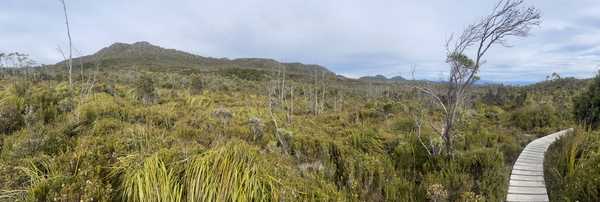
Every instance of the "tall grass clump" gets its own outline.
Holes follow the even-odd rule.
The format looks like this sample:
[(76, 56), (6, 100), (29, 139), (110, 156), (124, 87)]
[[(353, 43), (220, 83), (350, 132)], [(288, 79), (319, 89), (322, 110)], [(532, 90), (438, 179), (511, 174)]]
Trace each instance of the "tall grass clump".
[(350, 137), (350, 142), (353, 147), (362, 151), (366, 153), (380, 154), (383, 153), (383, 146), (381, 142), (382, 138), (378, 136), (377, 132), (373, 130), (364, 130), (366, 131), (361, 131), (352, 133)]
[(29, 166), (19, 167), (16, 168), (26, 175), (28, 179), (28, 186), (26, 189), (27, 195), (24, 197), (29, 201), (49, 201), (53, 198), (56, 198), (59, 192), (60, 187), (56, 185), (64, 183), (65, 177), (61, 171), (58, 164), (54, 162), (57, 159), (46, 159), (42, 158), (41, 160), (28, 161)]
[(176, 173), (166, 167), (165, 163), (156, 155), (146, 158), (141, 167), (128, 170), (123, 174), (122, 189), (122, 197), (123, 201), (142, 202), (178, 202), (182, 201), (182, 188)]
[(265, 161), (257, 149), (241, 141), (232, 141), (224, 145), (216, 148), (194, 158), (190, 163), (185, 173), (185, 178), (187, 197), (187, 201), (280, 201), (284, 193), (281, 183), (270, 169), (274, 166), (272, 162)]
[(562, 137), (550, 147), (546, 155), (544, 165), (546, 172), (544, 173), (548, 189), (549, 198), (553, 201), (600, 201), (600, 152), (600, 139), (597, 131), (586, 131), (582, 129), (576, 129), (572, 134)]

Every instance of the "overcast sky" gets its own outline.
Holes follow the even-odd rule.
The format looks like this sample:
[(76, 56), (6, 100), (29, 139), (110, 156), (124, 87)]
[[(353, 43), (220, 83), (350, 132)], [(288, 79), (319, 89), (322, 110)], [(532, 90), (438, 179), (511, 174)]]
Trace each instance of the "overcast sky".
[[(342, 0), (222, 0), (214, 1), (192, 0), (67, 0), (74, 44), (78, 55), (88, 55), (115, 42), (132, 43), (138, 41), (146, 41), (167, 48), (173, 48), (205, 56), (234, 58), (247, 57), (271, 58), (287, 62), (298, 62), (323, 65), (337, 73), (351, 77), (377, 74), (410, 77), (411, 66), (415, 66), (417, 79), (442, 79), (448, 68), (444, 61), (444, 42), (453, 33), (459, 32), (467, 25), (489, 13), (495, 2), (486, 0)], [(541, 26), (533, 29), (529, 38), (509, 38), (512, 48), (496, 47), (491, 50), (482, 69), (482, 79), (497, 81), (540, 81), (553, 72), (557, 72), (563, 76), (590, 77), (600, 68), (600, 0), (527, 0), (526, 4), (541, 9), (543, 20)], [(2, 0), (0, 7), (0, 52), (24, 52), (40, 63), (53, 64), (62, 59), (56, 47), (66, 47), (66, 34), (62, 9), (58, 0)]]

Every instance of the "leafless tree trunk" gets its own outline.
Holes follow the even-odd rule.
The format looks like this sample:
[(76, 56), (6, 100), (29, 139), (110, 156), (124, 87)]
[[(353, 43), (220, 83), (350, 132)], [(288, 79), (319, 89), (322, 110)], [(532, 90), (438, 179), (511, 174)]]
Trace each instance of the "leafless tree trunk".
[(290, 86), (290, 100), (289, 98), (290, 105), (288, 109), (287, 120), (288, 120), (288, 124), (291, 124), (293, 119), (294, 107), (294, 87), (292, 86)]
[(61, 4), (62, 4), (64, 13), (65, 21), (67, 32), (68, 41), (69, 45), (69, 58), (68, 62), (69, 74), (69, 83), (71, 87), (72, 85), (72, 40), (71, 36), (69, 23), (67, 11), (67, 7), (65, 1), (66, 0), (60, 0)]
[(337, 91), (334, 99), (333, 108), (333, 112), (338, 112), (338, 106), (337, 108), (339, 97), (339, 91)]
[(325, 96), (326, 92), (326, 83), (325, 85), (326, 80), (325, 73), (326, 72), (322, 71), (321, 82), (321, 99), (320, 112), (323, 112), (325, 110), (326, 98)]
[(285, 86), (286, 70), (285, 66), (280, 66), (281, 76), (280, 97), (280, 103), (283, 103), (285, 99)]
[[(441, 131), (439, 131), (443, 138), (445, 145), (446, 154), (451, 154), (453, 149), (453, 138), (454, 134), (453, 130), (464, 103), (466, 90), (479, 78), (478, 74), (481, 66), (484, 62), (484, 57), (489, 49), (496, 44), (507, 46), (506, 38), (511, 36), (520, 37), (526, 37), (532, 27), (541, 24), (541, 17), (539, 12), (535, 7), (521, 8), (524, 0), (501, 0), (494, 8), (491, 14), (483, 18), (477, 23), (468, 26), (458, 38), (450, 37), (446, 44), (447, 54), (446, 62), (450, 65), (450, 70), (449, 79), (446, 85), (445, 93), (437, 93), (432, 89), (424, 87), (420, 87), (421, 91), (432, 96), (434, 99), (443, 110), (444, 118)], [(466, 51), (473, 47), (477, 47), (472, 58), (468, 57)]]
[(319, 114), (318, 105), (319, 107), (318, 96), (318, 75), (317, 70), (315, 70), (314, 75), (314, 82), (312, 88), (312, 95), (311, 95), (313, 99), (312, 103), (313, 103), (312, 107), (313, 115), (315, 116)]
[(275, 128), (274, 129), (274, 134), (282, 148), (282, 150), (284, 154), (288, 154), (288, 151), (287, 142), (281, 137), (280, 130), (275, 113), (273, 112), (274, 108), (272, 100), (272, 96), (274, 95), (276, 96), (275, 88), (278, 86), (274, 85), (269, 85), (271, 86), (267, 86), (268, 96), (268, 111)]
[(338, 97), (339, 103), (338, 111), (343, 111), (344, 107), (343, 109), (344, 101), (344, 94), (341, 92), (340, 92)]
[[(96, 81), (96, 76), (99, 70), (100, 66), (100, 62), (101, 60), (97, 58), (95, 64), (95, 68), (94, 72), (88, 73), (90, 74), (87, 80), (84, 84), (82, 79), (82, 97), (91, 95), (94, 87), (95, 87)], [(83, 68), (83, 67), (84, 66), (80, 67)]]

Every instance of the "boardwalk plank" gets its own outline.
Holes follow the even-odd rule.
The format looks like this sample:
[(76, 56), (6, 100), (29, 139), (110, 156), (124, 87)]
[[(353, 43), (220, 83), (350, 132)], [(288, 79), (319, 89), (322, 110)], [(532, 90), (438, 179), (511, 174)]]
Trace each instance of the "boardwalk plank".
[(510, 180), (510, 182), (509, 182), (511, 186), (516, 186), (533, 187), (545, 187), (545, 185), (543, 181), (528, 181), (514, 180)]
[(517, 165), (513, 166), (513, 169), (515, 169), (529, 171), (537, 171), (541, 172), (543, 171), (543, 167), (541, 166), (533, 166), (521, 165), (515, 164)]
[(506, 200), (510, 202), (515, 201), (525, 201), (529, 202), (536, 201), (540, 201), (545, 202), (549, 201), (545, 185), (543, 171), (544, 154), (552, 143), (561, 136), (562, 136), (572, 131), (574, 129), (568, 129), (539, 138), (529, 143), (524, 149), (517, 159), (513, 167), (510, 178), (508, 192)]
[(549, 201), (548, 196), (544, 194), (545, 195), (535, 195), (517, 194), (509, 194), (507, 197), (507, 201), (512, 202), (534, 202), (538, 201), (543, 202)]
[(511, 180), (517, 180), (534, 181), (542, 181), (543, 183), (544, 179), (543, 176), (534, 176), (518, 175), (511, 175)]
[(512, 173), (515, 174), (522, 175), (539, 176), (543, 176), (543, 171), (535, 171), (521, 170), (513, 169)]
[(546, 188), (544, 187), (526, 187), (510, 186), (508, 192), (508, 193), (519, 194), (540, 194), (546, 194)]

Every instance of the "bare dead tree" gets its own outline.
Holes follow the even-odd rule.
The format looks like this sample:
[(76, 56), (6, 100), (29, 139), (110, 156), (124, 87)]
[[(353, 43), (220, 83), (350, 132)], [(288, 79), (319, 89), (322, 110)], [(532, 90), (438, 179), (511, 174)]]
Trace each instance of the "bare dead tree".
[(67, 65), (69, 69), (69, 83), (71, 87), (72, 85), (72, 40), (70, 31), (70, 27), (68, 18), (67, 7), (65, 1), (66, 0), (59, 0), (63, 7), (64, 14), (68, 40), (69, 46), (69, 57)]
[(319, 107), (318, 96), (318, 75), (317, 70), (315, 70), (313, 75), (314, 77), (314, 82), (312, 88), (312, 109), (313, 115), (316, 116), (319, 114), (318, 105)]
[(287, 118), (288, 124), (291, 124), (293, 119), (294, 109), (294, 86), (290, 85), (290, 91), (289, 89), (290, 94), (289, 105), (287, 113)]
[(321, 103), (319, 108), (320, 113), (325, 111), (326, 99), (327, 84), (327, 80), (326, 76), (325, 71), (321, 71)]
[(417, 107), (411, 114), (413, 118), (415, 126), (414, 132), (416, 136), (416, 138), (427, 153), (428, 157), (430, 158), (435, 155), (436, 147), (432, 142), (430, 137), (429, 141), (430, 139), (430, 144), (426, 144), (422, 136), (422, 132), (421, 132), (423, 127), (422, 125), (424, 121), (424, 109), (422, 108)]
[[(101, 60), (97, 58), (103, 57), (101, 56), (94, 56), (96, 57), (95, 62), (95, 70), (92, 72), (88, 73), (89, 75), (86, 82), (84, 83), (82, 80), (82, 84), (81, 95), (82, 97), (87, 96), (88, 96), (92, 93), (97, 81), (96, 78), (98, 72), (99, 72)], [(81, 68), (83, 69), (83, 64)], [(83, 75), (83, 71), (82, 70), (82, 75)], [(83, 80), (83, 76), (82, 77)]]
[(333, 112), (338, 112), (338, 104), (340, 93), (339, 89), (338, 88), (335, 92), (336, 94), (334, 98), (333, 107)]
[[(443, 111), (444, 117), (441, 128), (439, 132), (443, 138), (446, 153), (451, 155), (453, 148), (453, 138), (454, 134), (453, 130), (465, 101), (465, 93), (473, 83), (479, 79), (479, 72), (484, 60), (486, 54), (491, 47), (495, 45), (509, 46), (506, 40), (509, 37), (526, 37), (532, 27), (537, 26), (541, 23), (541, 16), (539, 11), (533, 7), (522, 8), (523, 0), (501, 0), (494, 8), (491, 14), (482, 18), (479, 22), (470, 25), (456, 38), (450, 37), (446, 44), (447, 56), (446, 61), (450, 66), (449, 79), (443, 92), (439, 93), (430, 88), (420, 87), (421, 91), (430, 95)], [(467, 51), (471, 48), (475, 48), (473, 56), (469, 57)]]
[(280, 103), (284, 103), (285, 101), (285, 85), (286, 71), (286, 67), (282, 65), (279, 65), (279, 69), (281, 78), (280, 85), (281, 83), (280, 90)]

